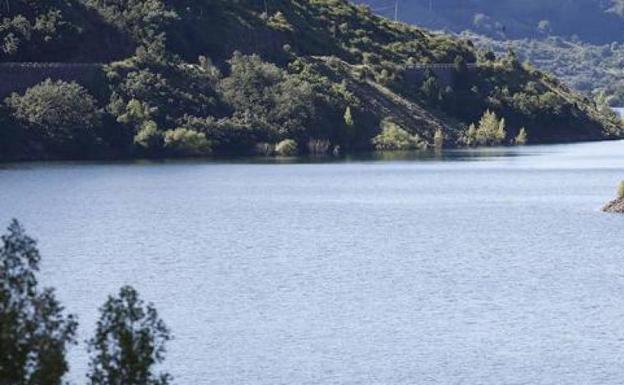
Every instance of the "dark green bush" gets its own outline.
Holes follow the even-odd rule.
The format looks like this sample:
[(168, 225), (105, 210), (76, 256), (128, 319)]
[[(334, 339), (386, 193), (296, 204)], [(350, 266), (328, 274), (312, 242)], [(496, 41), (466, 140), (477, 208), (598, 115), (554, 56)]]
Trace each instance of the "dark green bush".
[(23, 127), (30, 139), (38, 142), (46, 148), (53, 152), (70, 156), (88, 156), (91, 149), (98, 144), (99, 140), (96, 134), (96, 129), (101, 125), (101, 118), (97, 108), (95, 99), (82, 87), (76, 83), (47, 80), (29, 89), (22, 95), (14, 94), (5, 101), (13, 117)]

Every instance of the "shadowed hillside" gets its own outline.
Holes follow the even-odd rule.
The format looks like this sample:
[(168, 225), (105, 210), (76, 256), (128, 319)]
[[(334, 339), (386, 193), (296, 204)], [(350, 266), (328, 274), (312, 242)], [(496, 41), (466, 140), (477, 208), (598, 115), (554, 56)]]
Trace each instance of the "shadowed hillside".
[[(345, 0), (197, 0), (126, 0), (69, 0), (43, 4), (20, 0), (11, 0), (0, 37), (4, 44), (2, 60), (111, 62), (105, 69), (105, 91), (92, 100), (84, 97), (84, 91), (61, 82), (49, 82), (8, 98), (0, 111), (4, 158), (201, 156), (211, 154), (317, 154), (378, 149), (421, 149), (429, 147), (590, 140), (619, 137), (620, 121), (547, 75), (521, 64), (513, 54), (495, 56), (477, 51), (470, 42), (381, 18), (365, 7), (358, 7)], [(494, 131), (486, 119), (491, 111), (498, 120)], [(433, 66), (443, 64), (447, 70), (439, 79)], [(69, 112), (83, 109), (89, 121)], [(422, 68), (419, 76), (412, 76), (414, 68)]]
[(461, 33), (464, 38), (471, 39), (478, 47), (503, 54), (511, 47), (516, 51), (521, 61), (528, 61), (540, 69), (554, 74), (567, 84), (593, 98), (613, 106), (624, 106), (624, 73), (621, 66), (624, 61), (624, 3), (620, 0), (551, 0), (543, 1), (437, 0), (354, 0), (360, 4), (368, 4), (375, 12), (394, 18), (394, 5), (398, 3), (398, 16), (400, 20), (428, 28)]

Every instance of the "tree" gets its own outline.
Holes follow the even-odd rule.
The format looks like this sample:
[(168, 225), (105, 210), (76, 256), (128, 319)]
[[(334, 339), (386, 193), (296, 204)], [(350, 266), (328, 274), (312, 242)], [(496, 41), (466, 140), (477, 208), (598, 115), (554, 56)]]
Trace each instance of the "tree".
[(506, 122), (504, 118), (501, 118), (499, 121), (497, 130), (495, 132), (494, 136), (492, 140), (494, 144), (502, 144), (505, 140), (507, 135), (506, 130)]
[(441, 100), (441, 90), (439, 82), (433, 71), (427, 70), (425, 75), (425, 79), (420, 87), (420, 91), (425, 100), (432, 105), (437, 105)]
[(474, 145), (499, 145), (503, 143), (506, 137), (506, 124), (504, 118), (499, 119), (495, 112), (488, 110), (486, 110), (479, 122), (478, 126), (473, 124), (470, 125), (468, 129), (464, 134), (463, 139), (464, 144), (469, 146)]
[(186, 128), (178, 128), (174, 130), (169, 130), (164, 133), (164, 144), (165, 148), (172, 150), (174, 153), (185, 156), (193, 156), (202, 155), (210, 153), (211, 149), (210, 143), (207, 139), (205, 134)]
[(149, 43), (162, 32), (163, 27), (178, 17), (174, 11), (167, 9), (163, 0), (87, 0), (88, 4), (96, 8), (107, 21), (128, 32), (140, 43)]
[(27, 90), (24, 95), (14, 94), (5, 101), (12, 115), (25, 129), (32, 137), (54, 152), (69, 154), (83, 153), (92, 145), (98, 142), (96, 130), (101, 124), (100, 116), (97, 108), (95, 99), (81, 86), (75, 82), (53, 81), (49, 79)]
[(88, 376), (91, 385), (167, 385), (171, 379), (168, 374), (154, 374), (154, 365), (164, 362), (165, 344), (171, 338), (169, 330), (158, 314), (152, 304), (146, 304), (140, 299), (137, 291), (131, 287), (127, 286), (121, 289), (117, 297), (109, 297), (105, 304), (100, 308), (100, 317), (97, 323), (96, 334), (89, 342), (89, 349), (91, 357)]
[(139, 146), (148, 151), (153, 152), (158, 151), (162, 147), (163, 143), (163, 137), (162, 133), (158, 130), (158, 126), (154, 121), (148, 120), (143, 123), (134, 138), (134, 143)]
[(281, 156), (296, 156), (298, 152), (298, 146), (297, 142), (291, 139), (285, 139), (277, 144), (275, 148), (276, 153)]
[(528, 135), (526, 130), (523, 126), (519, 132), (515, 139), (514, 138), (514, 143), (517, 145), (523, 145), (527, 143), (528, 139)]
[(434, 147), (437, 149), (442, 149), (444, 145), (444, 139), (445, 141), (444, 131), (443, 133), (442, 129), (438, 129), (435, 131), (434, 138)]
[(353, 117), (351, 107), (347, 105), (343, 118), (345, 126), (345, 138), (344, 142), (347, 147), (351, 147), (356, 140), (357, 136), (357, 131), (355, 126), (355, 122)]
[(454, 69), (458, 74), (462, 74), (466, 72), (467, 70), (467, 65), (465, 60), (463, 56), (457, 55), (454, 60)]
[(377, 151), (402, 151), (426, 149), (427, 145), (417, 134), (411, 134), (402, 128), (397, 124), (389, 120), (382, 121), (382, 130), (380, 134), (373, 138), (372, 143)]
[(354, 120), (352, 115), (351, 108), (348, 106), (345, 111), (344, 116), (344, 121), (346, 126), (349, 127), (353, 127), (354, 125)]
[(34, 240), (26, 235), (21, 225), (15, 219), (8, 228), (8, 233), (1, 237), (0, 250), (0, 383), (12, 385), (60, 385), (64, 374), (68, 371), (68, 365), (65, 359), (66, 349), (74, 340), (77, 324), (74, 316), (64, 314), (64, 309), (56, 299), (53, 289), (39, 289), (36, 274), (39, 269), (40, 255)]
[(220, 89), (224, 99), (235, 110), (235, 117), (255, 126), (264, 126), (268, 128), (267, 139), (281, 139), (291, 137), (299, 138), (307, 125), (315, 118), (315, 108), (316, 104), (315, 95), (312, 85), (300, 76), (288, 74), (273, 64), (262, 61), (260, 57), (256, 55), (246, 56), (236, 52), (230, 61), (231, 73), (229, 77), (222, 80), (220, 84)]

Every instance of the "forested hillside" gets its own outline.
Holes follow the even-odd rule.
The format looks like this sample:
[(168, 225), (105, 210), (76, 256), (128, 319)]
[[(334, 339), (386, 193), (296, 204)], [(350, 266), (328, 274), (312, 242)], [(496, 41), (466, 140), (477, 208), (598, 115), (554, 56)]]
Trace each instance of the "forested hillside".
[[(624, 0), (545, 0), (525, 1), (501, 0), (399, 0), (397, 13), (400, 20), (429, 28), (461, 33), (481, 48), (503, 53), (510, 47), (514, 49), (521, 61), (528, 61), (540, 69), (555, 75), (569, 85), (594, 98), (598, 98), (614, 106), (624, 105), (624, 18)], [(354, 2), (370, 5), (373, 10), (383, 15), (394, 17), (396, 0), (357, 0)]]
[[(622, 18), (624, 14), (624, 2), (619, 0), (449, 0), (398, 0), (400, 21), (402, 21), (438, 29), (446, 29), (456, 32), (470, 30), (494, 38), (512, 39), (533, 38), (545, 35), (554, 35), (568, 38), (575, 36), (584, 41), (596, 44), (604, 44), (621, 40), (624, 35), (624, 25)], [(387, 15), (393, 15), (395, 0), (356, 0), (355, 3), (364, 3)]]
[[(475, 49), (470, 42), (380, 18), (366, 7), (356, 7), (346, 0), (54, 0), (43, 2), (10, 0), (1, 3), (0, 62), (30, 61), (105, 62), (104, 75), (97, 93), (73, 83), (50, 80), (7, 98), (0, 109), (0, 158), (11, 159), (172, 156), (202, 156), (212, 154), (245, 154), (280, 155), (337, 153), (362, 150), (401, 150), (433, 147), (586, 140), (620, 137), (620, 121), (585, 98), (574, 93), (553, 78), (521, 64), (513, 54), (495, 56)], [(430, 70), (410, 71), (406, 66), (429, 63), (451, 63), (446, 81)]]

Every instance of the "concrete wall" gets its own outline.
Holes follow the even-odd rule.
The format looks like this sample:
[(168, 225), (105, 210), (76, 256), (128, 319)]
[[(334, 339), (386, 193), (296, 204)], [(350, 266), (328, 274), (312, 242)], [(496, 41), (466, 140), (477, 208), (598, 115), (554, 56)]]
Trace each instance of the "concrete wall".
[(22, 93), (29, 88), (49, 78), (53, 80), (75, 81), (85, 87), (96, 96), (101, 95), (104, 76), (103, 71), (103, 65), (92, 63), (0, 63), (0, 101), (14, 92)]

